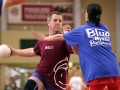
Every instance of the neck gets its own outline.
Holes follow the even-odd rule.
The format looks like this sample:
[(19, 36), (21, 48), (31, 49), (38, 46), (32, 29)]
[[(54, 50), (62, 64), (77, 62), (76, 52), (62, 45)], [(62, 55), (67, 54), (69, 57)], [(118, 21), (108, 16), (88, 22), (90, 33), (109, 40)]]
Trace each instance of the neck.
[(61, 34), (61, 32), (60, 31), (56, 31), (54, 32), (49, 32), (49, 36), (57, 34)]

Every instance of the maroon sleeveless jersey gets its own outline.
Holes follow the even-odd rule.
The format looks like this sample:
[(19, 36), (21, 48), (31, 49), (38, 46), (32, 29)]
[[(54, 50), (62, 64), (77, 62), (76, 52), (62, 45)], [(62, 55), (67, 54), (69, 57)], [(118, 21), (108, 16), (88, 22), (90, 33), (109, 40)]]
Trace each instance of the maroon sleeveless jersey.
[(41, 57), (40, 61), (36, 68), (36, 72), (40, 74), (43, 79), (50, 85), (56, 89), (54, 90), (65, 90), (66, 88), (66, 80), (68, 76), (68, 63), (70, 56), (71, 53), (73, 53), (71, 47), (67, 45), (65, 41), (50, 41), (52, 42), (48, 41), (47, 42), (45, 41), (38, 41), (35, 46), (34, 49), (34, 53), (35, 51), (36, 55), (42, 56)]

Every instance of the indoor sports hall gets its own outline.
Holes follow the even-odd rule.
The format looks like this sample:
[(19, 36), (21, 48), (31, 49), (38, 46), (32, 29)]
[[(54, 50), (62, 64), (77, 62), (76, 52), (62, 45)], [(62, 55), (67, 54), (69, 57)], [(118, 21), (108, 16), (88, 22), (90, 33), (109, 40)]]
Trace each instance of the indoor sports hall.
[[(10, 0), (2, 0), (6, 2), (4, 2), (4, 5), (1, 0), (0, 1), (1, 14), (0, 19), (0, 45), (5, 44), (11, 47), (11, 46), (20, 49), (30, 48), (35, 46), (37, 39), (32, 35), (32, 31), (40, 32), (40, 33), (44, 34), (48, 34), (47, 17), (47, 16), (50, 12), (57, 11), (61, 12), (63, 15), (63, 25), (70, 24), (71, 28), (72, 29), (86, 23), (85, 18), (84, 18), (86, 10), (86, 6), (91, 3), (97, 3), (101, 5), (103, 11), (102, 12), (101, 22), (105, 23), (109, 28), (111, 36), (112, 46), (113, 51), (115, 54), (118, 60), (120, 66), (120, 4), (119, 6), (120, 0), (18, 0), (22, 2), (15, 3), (16, 0), (14, 0), (13, 4), (7, 6), (6, 8), (2, 7), (2, 5), (4, 6), (7, 1), (9, 2)], [(11, 56), (13, 57), (1, 58), (0, 59), (0, 90), (23, 90), (25, 84), (28, 79), (32, 74), (40, 61), (38, 56), (33, 57), (29, 57)], [(85, 83), (81, 69), (78, 55), (72, 54), (71, 53), (70, 58), (68, 65), (68, 72), (67, 85), (66, 90), (72, 90), (69, 84), (70, 79), (74, 74), (76, 71), (82, 79), (82, 80), (84, 84), (81, 90), (88, 90), (88, 88), (86, 84)], [(48, 48), (53, 48), (51, 47), (45, 47)], [(0, 54), (1, 56), (1, 51)]]

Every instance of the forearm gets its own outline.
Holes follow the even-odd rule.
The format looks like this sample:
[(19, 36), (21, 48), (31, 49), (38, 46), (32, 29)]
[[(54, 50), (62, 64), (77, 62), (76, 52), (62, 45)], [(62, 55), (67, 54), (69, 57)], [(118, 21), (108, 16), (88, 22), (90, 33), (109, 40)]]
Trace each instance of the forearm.
[(33, 48), (23, 49), (13, 49), (12, 47), (11, 51), (12, 49), (12, 55), (16, 55), (20, 56), (29, 57), (35, 56), (35, 52), (34, 54)]
[(63, 38), (62, 34), (57, 34), (46, 37), (41, 33), (40, 33), (33, 31), (32, 30), (32, 35), (33, 33), (34, 37), (41, 41), (51, 41), (64, 40), (64, 36)]
[(58, 34), (54, 35), (47, 37), (44, 38), (44, 41), (53, 41), (64, 40), (64, 36), (63, 38), (62, 34)]

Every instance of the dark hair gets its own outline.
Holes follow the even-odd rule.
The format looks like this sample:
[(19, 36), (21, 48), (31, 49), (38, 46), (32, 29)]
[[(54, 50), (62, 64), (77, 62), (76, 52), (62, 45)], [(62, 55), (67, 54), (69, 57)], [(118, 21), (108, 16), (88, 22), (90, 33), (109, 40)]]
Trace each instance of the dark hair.
[(51, 16), (54, 14), (61, 15), (61, 16), (63, 15), (59, 12), (57, 11), (53, 11), (55, 12), (50, 12), (52, 13), (48, 14), (47, 19), (47, 21), (50, 21), (51, 20)]
[(93, 22), (97, 25), (95, 26), (99, 26), (100, 18), (102, 13), (102, 9), (100, 5), (99, 4), (91, 3), (93, 4), (89, 4), (87, 7), (88, 19), (89, 19), (88, 22)]

